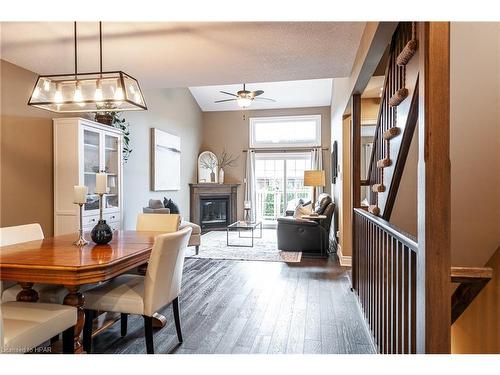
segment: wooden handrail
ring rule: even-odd
[[[416,252],[418,248],[417,241],[415,237],[409,234],[402,231],[398,228],[389,222],[362,209],[358,208],[354,208],[354,211],[358,213],[381,228],[392,236],[396,238],[406,246],[410,248]]]
[[[453,324],[462,314],[472,302],[477,295],[481,292],[491,279],[493,275],[493,269],[489,267],[451,267],[451,283],[461,283],[454,292],[452,296],[451,307],[451,323]]]

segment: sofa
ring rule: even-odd
[[[196,255],[200,254],[199,253],[199,247],[201,243],[201,227],[198,225],[182,219],[180,224],[179,229],[180,230],[188,226],[192,228],[191,235],[187,246],[194,246]],[[169,208],[166,208],[161,200],[150,199],[147,207],[143,207],[143,213],[167,214],[171,213]]]
[[[314,205],[313,210],[319,215],[325,215],[326,219],[316,219],[312,220],[293,217],[293,211],[287,209],[285,217],[278,218],[277,223],[278,250],[287,251],[301,251],[306,255],[326,257],[329,251],[329,234],[335,206],[330,195],[326,193],[321,193]]]

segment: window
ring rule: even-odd
[[[283,216],[287,209],[293,210],[297,206],[299,198],[305,201],[310,200],[311,188],[303,186],[303,181],[304,171],[311,169],[311,157],[310,153],[257,153],[255,156],[255,175],[257,184],[256,189],[256,212],[258,220],[262,220],[265,226],[274,226],[278,217]]]
[[[306,147],[321,146],[321,115],[310,115],[306,116],[290,116],[250,118],[250,125],[249,129],[250,133],[250,148],[273,148],[296,147]]]

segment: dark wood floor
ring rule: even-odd
[[[336,259],[325,260],[305,259],[299,263],[291,264],[272,262],[237,261],[202,259],[186,259],[180,303],[184,344],[178,345],[171,306],[165,308],[162,312],[168,319],[168,325],[154,333],[155,353],[193,354],[198,353],[375,353],[350,286],[347,271],[339,267]],[[127,337],[121,338],[119,323],[94,338],[94,353],[145,353],[142,317],[130,316],[129,329]]]

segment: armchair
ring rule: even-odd
[[[329,194],[324,193],[319,196],[317,201],[314,206],[314,211],[319,215],[325,215],[327,219],[309,220],[287,216],[278,219],[277,233],[278,241],[278,249],[285,251],[301,251],[308,254],[326,256],[328,252],[329,240],[329,234],[332,218],[334,211],[334,204]],[[287,215],[290,215],[291,211],[287,211]]]

